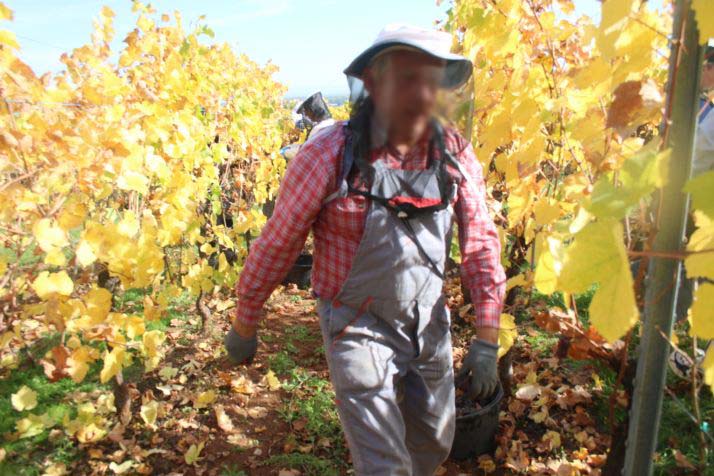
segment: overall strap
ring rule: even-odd
[[[351,171],[354,164],[354,148],[352,144],[352,133],[347,126],[345,133],[346,135],[342,162],[338,178],[338,183],[340,184],[344,181],[346,181],[348,176]]]
[[[701,98],[700,101],[700,108],[698,120],[698,124],[701,124],[708,115],[712,110],[714,106],[709,98]]]
[[[343,150],[342,161],[337,178],[337,190],[328,196],[323,201],[323,205],[324,205],[339,197],[346,195],[348,190],[347,178],[354,164],[354,149],[352,143],[352,134],[349,128],[349,125],[345,125],[345,141]]]

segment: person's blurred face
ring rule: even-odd
[[[383,58],[378,58],[367,71],[364,78],[365,86],[374,102],[376,110],[388,131],[404,137],[417,138],[423,131],[434,112],[438,92],[444,73],[444,62],[422,53],[406,50],[398,50],[384,54]]]
[[[714,64],[709,63],[705,63],[702,70],[701,81],[700,80],[701,89],[706,90],[714,89]]]

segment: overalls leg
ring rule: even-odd
[[[438,317],[426,327],[422,341],[424,345],[420,358],[412,362],[409,370],[403,380],[404,396],[400,403],[406,429],[406,443],[412,460],[413,476],[432,476],[434,472],[448,457],[453,440],[455,428],[455,391],[453,373],[451,338],[447,315],[446,322]]]
[[[375,318],[367,312],[355,319],[355,311],[343,306],[337,308],[323,302],[317,307],[320,314],[325,348],[331,379],[337,399],[337,408],[352,458],[356,476],[412,476],[411,458],[405,443],[405,426],[397,400],[395,383],[399,378],[399,370],[395,362],[395,352],[380,333],[374,330]]]

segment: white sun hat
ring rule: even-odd
[[[409,25],[396,23],[385,26],[379,33],[373,44],[354,59],[344,71],[346,75],[361,79],[364,70],[376,56],[388,49],[396,47],[404,47],[417,50],[431,56],[446,61],[446,67],[442,87],[449,89],[457,88],[465,83],[469,78],[472,72],[472,62],[461,55],[451,53],[452,36],[446,32],[426,29]]]

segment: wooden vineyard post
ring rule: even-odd
[[[658,228],[652,251],[682,250],[688,210],[688,198],[681,190],[689,177],[693,150],[698,108],[698,89],[701,66],[697,32],[691,0],[676,0],[675,7],[672,42],[671,47],[664,131],[665,145],[672,148],[668,180],[654,204]],[[652,257],[650,261],[645,299],[642,337],[638,352],[635,386],[630,416],[623,474],[627,476],[643,476],[652,474],[654,453],[656,449],[669,351],[669,340],[674,319],[679,281],[680,262],[672,259]]]

